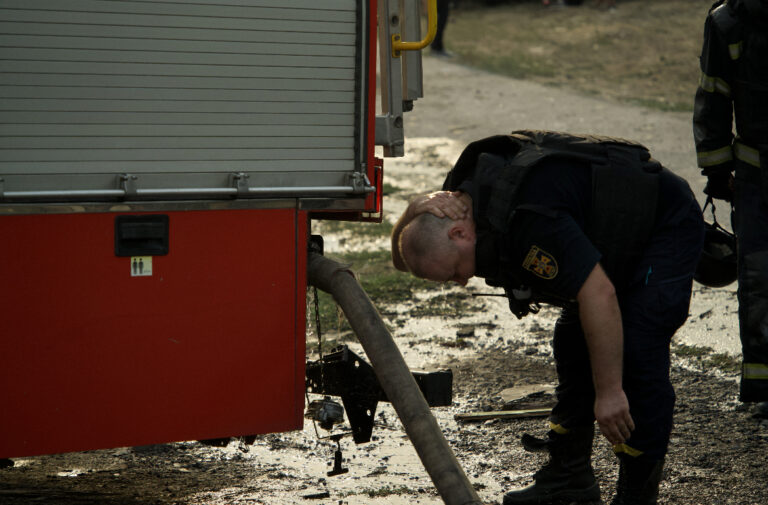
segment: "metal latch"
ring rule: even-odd
[[[369,192],[372,187],[371,183],[366,174],[359,172],[355,172],[348,175],[348,184],[352,186],[354,194],[363,193]]]
[[[136,181],[138,177],[134,175],[128,174],[122,174],[118,176],[119,187],[124,191],[125,198],[129,198],[137,196],[137,186]]]
[[[237,195],[241,196],[245,196],[249,194],[249,189],[248,180],[250,176],[244,172],[239,172],[231,174],[230,184],[236,189]]]

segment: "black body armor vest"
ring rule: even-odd
[[[602,255],[601,264],[617,288],[627,282],[627,268],[639,259],[653,229],[658,199],[658,175],[663,169],[643,145],[623,139],[589,135],[575,135],[557,132],[521,130],[508,135],[494,136],[468,144],[443,184],[443,190],[456,190],[464,179],[472,178],[479,159],[483,154],[483,162],[491,161],[500,165],[482,216],[476,216],[477,235],[492,242],[498,255],[498,272],[485,280],[490,285],[504,288],[510,303],[510,309],[519,319],[530,312],[537,312],[541,302],[561,306],[572,302],[552,293],[534,292],[520,281],[521,265],[513,264],[509,247],[508,234],[517,209],[525,209],[547,214],[549,209],[535,205],[519,205],[519,189],[526,176],[547,157],[588,163],[592,170],[592,204],[584,231]]]

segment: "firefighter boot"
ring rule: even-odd
[[[591,457],[594,432],[594,427],[592,425],[572,429],[563,435],[551,430],[545,445],[550,454],[549,461],[534,476],[535,482],[527,487],[505,493],[502,505],[552,505],[562,503],[600,503],[600,489],[595,479],[591,464]]]
[[[649,460],[633,457],[626,454],[619,454],[620,464],[616,495],[610,505],[657,505],[659,485],[661,480],[664,460]]]

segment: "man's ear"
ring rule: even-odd
[[[452,224],[448,231],[449,238],[453,241],[457,241],[470,240],[471,238],[469,230],[465,223],[461,222],[456,222]]]

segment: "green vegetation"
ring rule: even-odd
[[[399,192],[403,190],[386,182],[384,182],[382,186],[383,195],[385,196],[389,196]]]
[[[674,346],[673,350],[675,354],[681,357],[684,357],[700,359],[709,354],[713,352],[713,348],[706,346],[694,346],[683,344],[679,344]]]
[[[380,223],[331,220],[324,220],[322,221],[317,221],[313,224],[317,231],[313,230],[313,232],[323,234],[333,234],[340,233],[349,234],[356,237],[374,238],[385,237],[390,237],[393,227],[391,223],[385,220]]]
[[[351,252],[335,259],[342,263],[349,264],[363,288],[372,300],[377,304],[398,303],[411,299],[415,290],[426,289],[431,286],[435,286],[434,282],[424,280],[396,270],[392,264],[390,250],[386,250]]]
[[[714,353],[706,360],[706,364],[711,367],[720,369],[724,372],[737,373],[740,369],[741,364],[740,360],[733,357],[725,353]]]
[[[705,346],[693,346],[682,344],[678,344],[673,347],[673,351],[677,356],[696,360],[703,366],[709,368],[716,368],[727,373],[734,373],[739,371],[740,367],[740,360],[725,353],[715,353],[711,347]]]

